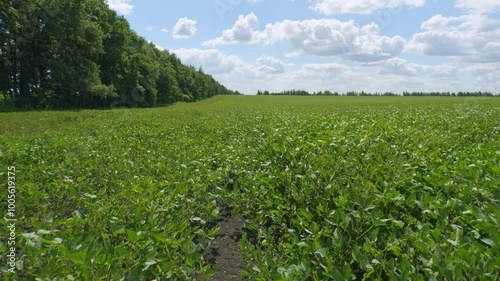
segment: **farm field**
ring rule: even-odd
[[[469,97],[299,97],[277,96],[217,96],[197,103],[180,103],[164,108],[0,113],[0,209],[5,217],[8,210],[9,167],[15,172],[15,273],[10,273],[7,256],[10,252],[8,221],[1,220],[0,268],[5,280],[208,280],[218,272],[208,259],[211,245],[219,230],[217,219],[222,210],[232,210],[231,216],[241,218],[244,224],[238,244],[244,261],[242,280],[500,280],[500,99]]]

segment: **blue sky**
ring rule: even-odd
[[[340,91],[398,92],[407,91],[473,91],[478,90],[500,93],[500,0],[207,0],[164,1],[160,0],[107,0],[110,7],[126,18],[137,33],[161,48],[175,53],[184,63],[197,67],[202,66],[204,70],[230,89],[238,90],[246,94],[255,94],[258,89],[276,91],[295,89]]]

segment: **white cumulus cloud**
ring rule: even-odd
[[[331,78],[335,77],[340,78],[343,74],[351,72],[348,66],[336,63],[324,63],[322,64],[304,64],[298,72],[305,77]]]
[[[260,71],[267,74],[277,74],[284,73],[285,71],[284,67],[284,63],[280,61],[280,60],[268,55],[264,54],[257,59],[257,63],[259,71]]]
[[[328,15],[340,14],[344,13],[361,14],[370,14],[378,10],[386,8],[398,8],[402,6],[419,7],[424,6],[427,0],[309,0],[314,3],[308,7],[315,11]]]
[[[195,35],[197,30],[196,25],[196,20],[188,19],[190,18],[183,17],[178,20],[173,29],[173,37],[177,39],[185,39],[190,38]]]
[[[214,46],[223,44],[227,44],[246,43],[251,42],[254,38],[254,28],[256,28],[258,23],[258,17],[253,13],[246,16],[240,15],[235,23],[231,29],[224,30],[222,36],[212,40],[207,41],[202,45],[209,46]]]
[[[455,7],[469,10],[473,11],[477,13],[491,13],[500,11],[500,1],[496,0],[456,0]]]
[[[107,3],[110,9],[115,10],[117,13],[122,14],[129,14],[133,13],[134,7],[130,2],[132,1],[128,0],[106,0]]]
[[[438,14],[426,21],[421,24],[421,29],[426,30],[446,30],[450,21],[450,19],[445,17],[440,14]]]
[[[258,20],[253,13],[246,16],[240,16],[232,29],[225,30],[222,36],[205,42],[204,45],[213,47],[218,45],[242,43],[267,45],[282,42],[289,42],[294,49],[289,56],[295,56],[304,52],[319,56],[337,56],[356,61],[374,61],[386,59],[396,56],[403,51],[406,41],[400,36],[389,37],[378,35],[378,25],[374,23],[369,24],[360,28],[352,21],[343,22],[335,19],[317,19],[298,21],[287,20],[266,25],[265,29],[261,31],[255,30]]]
[[[379,66],[377,73],[382,74],[409,76],[430,76],[435,78],[438,77],[455,77],[459,70],[456,66],[443,64],[444,65],[426,65],[413,63],[401,58],[392,58],[388,60],[370,64],[367,64],[367,66]]]
[[[465,67],[460,70],[463,72],[473,76],[475,85],[472,86],[476,88],[474,90],[478,89],[484,91],[488,91],[496,94],[500,93],[500,80],[497,78],[500,77],[500,62],[496,62],[476,64]]]
[[[184,64],[191,65],[197,67],[202,66],[205,72],[212,75],[225,74],[236,72],[253,72],[254,68],[250,65],[242,60],[238,57],[233,55],[226,55],[215,49],[202,50],[194,48],[186,49],[178,49],[171,51],[179,57]]]
[[[486,15],[476,14],[472,14],[455,17],[445,17],[441,15],[437,15],[422,23],[421,28],[425,31],[414,34],[412,39],[407,45],[405,51],[424,55],[435,56],[456,57],[468,62],[494,62],[500,60],[500,20],[491,18]]]

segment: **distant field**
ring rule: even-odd
[[[16,218],[15,231],[7,227],[12,224],[4,219],[0,225],[2,262],[0,266],[7,280],[119,280],[203,280],[215,274],[215,269],[207,260],[208,250],[218,231],[217,219],[221,207],[233,210],[233,215],[245,218],[245,230],[240,244],[245,262],[244,278],[250,280],[500,280],[500,99],[471,97],[302,97],[280,96],[218,96],[196,103],[180,103],[165,108],[0,113],[0,181],[4,186],[0,194],[0,208],[7,218]],[[15,236],[15,274],[6,274],[11,267],[6,257],[11,251],[8,236]],[[15,194],[15,208],[9,207],[8,194]]]

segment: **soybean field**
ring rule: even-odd
[[[301,97],[279,96],[217,96],[197,103],[180,103],[160,108],[0,113],[0,207],[3,217],[0,227],[1,274],[5,280],[225,280],[217,263],[223,256],[212,253],[223,222],[221,215],[239,219],[242,224],[234,238],[237,248],[233,253],[241,257],[237,280],[500,280],[500,99],[471,97]],[[15,194],[15,204],[9,204],[10,194]],[[223,253],[224,244],[218,244],[218,252]],[[15,219],[15,230],[11,226],[10,219]]]

